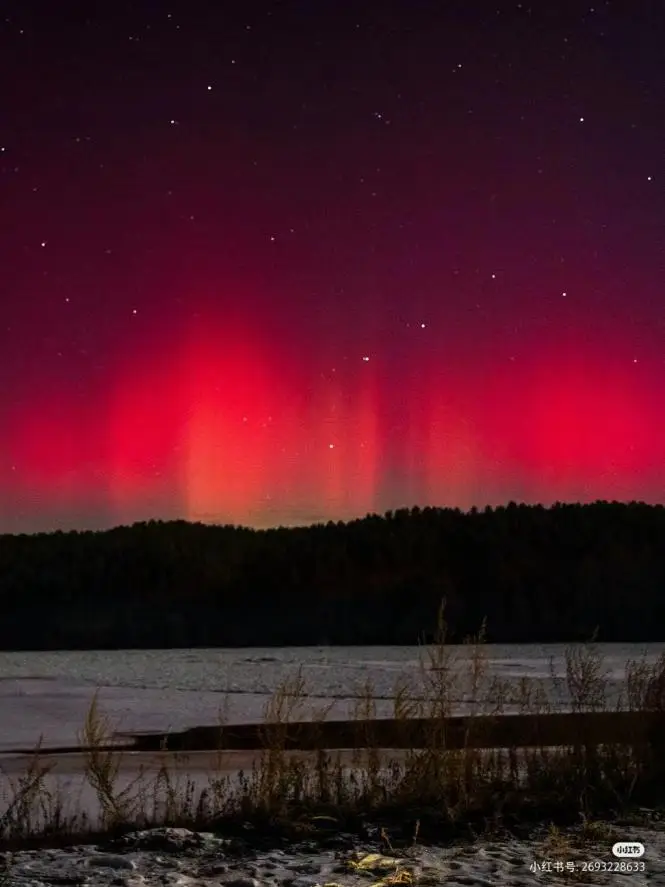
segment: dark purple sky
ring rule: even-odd
[[[182,517],[262,526],[351,517],[404,504],[460,506],[605,498],[663,501],[665,489],[665,191],[665,7],[662,3],[338,2],[41,4],[8,2],[0,33],[0,531],[102,527],[137,519]]]

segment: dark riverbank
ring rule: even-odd
[[[487,640],[503,644],[587,641],[596,630],[599,641],[643,642],[662,640],[665,617],[665,509],[660,505],[600,503],[590,505],[510,506],[467,513],[448,509],[408,509],[346,523],[264,531],[178,522],[151,522],[100,532],[76,532],[0,537],[0,649],[93,649],[261,646],[411,644],[429,634],[439,602],[445,597],[450,641],[460,640],[486,620]]]

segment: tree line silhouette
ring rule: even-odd
[[[99,532],[63,532],[0,536],[0,649],[75,649],[228,646],[413,644],[430,636],[443,597],[452,639],[461,640],[486,621],[489,642],[568,642],[588,640],[597,630],[598,641],[665,641],[665,508],[638,503],[597,502],[587,505],[558,503],[549,508],[516,504],[467,512],[433,507],[401,509],[348,522],[263,530],[172,521],[150,521]]]

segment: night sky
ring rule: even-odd
[[[356,2],[179,2],[37,3],[5,3],[0,39],[0,532],[100,528],[151,518],[272,526],[351,518],[402,506],[458,506],[607,499],[664,501],[665,491],[665,3],[655,2]]]

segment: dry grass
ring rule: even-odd
[[[463,697],[474,715],[500,715],[513,705],[520,713],[545,714],[560,711],[565,702],[579,712],[610,710],[607,675],[599,650],[593,643],[567,650],[565,677],[552,676],[549,682],[521,681],[516,690],[489,675],[483,632],[468,641],[467,657],[446,642],[446,626],[442,607],[435,644],[423,647],[417,692],[402,679],[395,686],[393,715],[407,728],[410,717],[431,718],[434,726],[424,748],[407,750],[398,760],[388,760],[368,728],[365,748],[356,750],[351,764],[343,765],[338,753],[324,751],[298,756],[284,750],[286,725],[303,719],[309,697],[301,672],[285,682],[264,711],[265,722],[279,727],[266,734],[266,744],[252,772],[229,776],[222,749],[203,789],[188,774],[186,755],[176,755],[154,773],[141,770],[129,784],[119,788],[123,752],[105,749],[114,730],[94,695],[79,738],[86,748],[85,777],[98,799],[99,821],[90,823],[79,811],[68,812],[62,792],[52,790],[53,779],[38,753],[33,756],[28,770],[17,779],[0,772],[0,802],[6,809],[0,817],[0,844],[8,849],[34,841],[168,824],[201,828],[250,821],[257,827],[298,836],[336,827],[350,828],[366,816],[394,830],[397,822],[404,828],[403,840],[437,840],[553,822],[542,853],[572,849],[569,842],[606,843],[609,833],[600,820],[638,806],[659,805],[665,795],[665,774],[652,745],[641,742],[618,746],[478,750],[471,747],[446,749],[441,725]],[[621,697],[614,707],[651,711],[665,709],[665,655],[654,666],[638,660],[627,662]],[[353,716],[362,723],[376,716],[376,701],[372,686],[361,687]],[[557,829],[577,822],[573,837]],[[315,713],[314,721],[325,722],[329,708]],[[220,728],[224,729],[226,714],[220,712]]]

